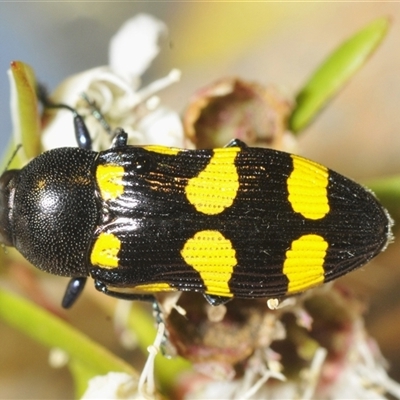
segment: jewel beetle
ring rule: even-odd
[[[109,295],[124,299],[154,300],[154,293],[162,291],[201,291],[211,305],[223,304],[232,298],[278,298],[295,294],[337,278],[365,264],[385,248],[391,239],[392,219],[371,192],[353,181],[319,164],[296,155],[270,149],[247,147],[242,141],[234,140],[224,148],[204,150],[189,150],[152,145],[140,147],[127,145],[127,134],[121,129],[117,130],[110,149],[99,152],[92,151],[90,138],[82,118],[74,111],[75,131],[79,147],[54,149],[41,154],[21,169],[5,171],[0,180],[0,240],[4,245],[13,246],[36,267],[50,273],[71,278],[63,300],[64,308],[72,305],[84,287],[87,277],[93,277],[97,289]]]

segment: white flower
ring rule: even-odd
[[[167,34],[168,30],[164,23],[146,14],[138,14],[138,15],[124,23],[115,36],[111,39],[109,51],[109,60],[111,69],[116,73],[128,79],[129,78],[142,75],[159,52],[158,41],[159,37]]]
[[[138,398],[137,384],[137,380],[128,374],[119,372],[110,372],[103,376],[96,376],[89,381],[88,387],[82,398],[83,400],[96,399],[133,399]]]
[[[96,119],[93,115],[93,107],[81,96],[83,95],[98,108],[105,120],[113,130],[118,127],[122,127],[128,134],[130,144],[159,144],[178,147],[183,147],[183,128],[178,114],[167,107],[161,105],[156,93],[180,79],[180,74],[179,70],[173,70],[165,77],[155,81],[145,87],[139,89],[140,83],[140,76],[150,64],[159,51],[158,38],[166,33],[166,26],[160,21],[148,15],[140,14],[125,23],[121,29],[111,40],[109,65],[95,68],[71,77],[62,83],[52,95],[52,102],[66,104],[75,109],[84,117],[93,141],[94,150],[102,150],[109,147],[112,137]],[[57,147],[72,146],[77,146],[74,134],[71,111],[57,109],[54,118],[50,119],[44,130],[42,143],[45,150]]]
[[[165,325],[161,322],[158,326],[157,335],[152,345],[148,347],[149,354],[141,375],[139,379],[125,373],[110,372],[103,376],[97,376],[89,380],[88,387],[82,398],[83,400],[96,399],[154,399],[158,398],[155,387],[154,368],[154,362],[155,358],[160,351],[160,347],[165,337]]]

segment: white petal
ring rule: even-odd
[[[158,107],[155,111],[146,116],[139,124],[137,128],[140,131],[144,134],[144,144],[155,144],[173,147],[183,147],[183,129],[181,121],[178,114],[165,107]]]
[[[137,398],[137,381],[135,380],[129,375],[125,373],[110,372],[106,375],[102,376],[97,376],[89,380],[88,387],[81,399],[132,399]]]
[[[125,23],[110,41],[109,52],[109,66],[117,73],[126,77],[131,76],[136,77],[141,75],[148,67],[159,51],[158,40],[160,36],[167,34],[167,27],[163,22],[147,14],[139,14]]]
[[[74,133],[73,116],[71,112],[66,110],[61,110],[57,112],[56,117],[52,119],[48,126],[44,130],[42,136],[42,145],[44,150],[49,150],[54,148],[63,147],[76,147],[77,144]]]
[[[51,96],[54,102],[59,103],[63,103],[72,106],[79,100],[79,96],[83,93],[87,93],[88,88],[92,83],[102,79],[104,80],[104,74],[110,77],[111,80],[114,75],[110,71],[109,67],[101,66],[71,76],[62,82],[57,88]]]
[[[109,67],[98,67],[75,75],[65,80],[56,90],[51,97],[54,103],[59,104],[65,104],[76,109],[78,102],[82,102],[81,94],[84,93],[101,108],[103,112],[109,115],[114,107],[124,101],[130,106],[129,99],[135,94],[130,86],[122,79],[110,71]],[[60,147],[72,147],[77,146],[74,132],[73,121],[73,114],[69,111],[60,109],[55,113],[54,118],[50,119],[43,131],[42,138],[42,143],[44,150]],[[96,136],[96,132],[92,129],[88,129],[92,135]],[[100,92],[101,87],[108,89]],[[119,111],[123,113],[124,109]]]

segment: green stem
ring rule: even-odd
[[[50,348],[56,347],[65,351],[68,355],[70,359],[70,365],[76,384],[78,396],[82,395],[86,387],[87,380],[97,375],[104,375],[111,371],[125,372],[137,378],[138,374],[131,366],[111,353],[100,345],[59,318],[52,314],[25,300],[0,288],[0,317],[10,325],[26,334],[42,344]],[[78,375],[73,372],[79,371]]]

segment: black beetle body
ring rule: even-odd
[[[0,242],[17,248],[35,266],[50,273],[72,278],[63,301],[63,306],[70,307],[82,289],[88,275],[94,277],[96,289],[119,298],[153,300],[152,292],[177,290],[198,291],[213,305],[224,303],[233,297],[243,298],[278,297],[295,294],[336,278],[363,265],[385,248],[391,238],[391,218],[370,191],[325,167],[301,157],[269,149],[250,148],[236,139],[223,149],[205,150],[186,150],[156,146],[133,147],[126,144],[126,132],[118,131],[111,149],[100,153],[80,148],[64,148],[51,150],[37,157],[21,170],[5,171],[0,180]]]

